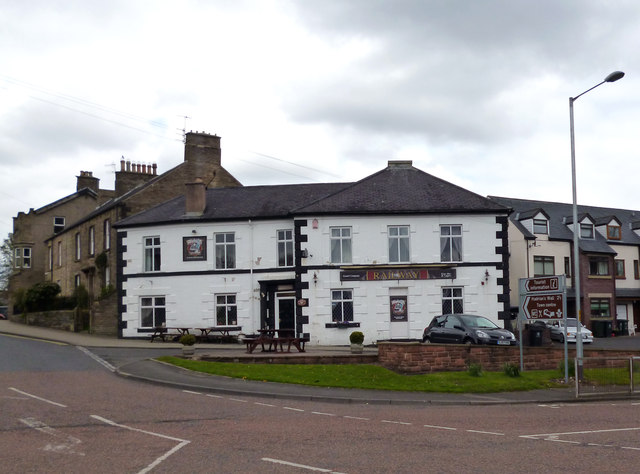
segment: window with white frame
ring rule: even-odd
[[[216,297],[216,305],[215,309],[216,315],[216,323],[218,326],[237,325],[237,303],[235,294],[218,294]]]
[[[76,274],[74,277],[74,288],[78,288],[81,284],[81,278],[80,274]]]
[[[236,267],[236,255],[235,234],[231,232],[232,233],[218,233],[214,234],[215,246],[215,269],[232,269]]]
[[[30,247],[14,247],[14,268],[24,268],[26,269],[31,268],[32,261],[31,256],[32,255]]]
[[[48,246],[48,270],[51,271],[53,270],[53,257],[54,259],[53,252],[53,248],[52,246]]]
[[[152,328],[160,326],[166,323],[166,300],[164,296],[154,296],[150,297],[141,297],[140,302],[140,328]]]
[[[333,322],[348,322],[353,321],[353,294],[352,290],[340,289],[342,290],[331,290],[332,318]]]
[[[109,219],[106,219],[103,224],[103,246],[104,250],[109,250],[110,248],[110,242],[111,232],[110,228],[111,228]]]
[[[330,230],[330,241],[331,263],[352,263],[352,234],[351,227],[332,227]]]
[[[442,289],[442,314],[459,314],[463,313],[463,289],[460,287],[446,287]]]
[[[293,257],[293,231],[289,229],[283,230],[277,230],[277,244],[278,266],[282,267],[293,266],[294,262]]]
[[[96,227],[93,226],[89,227],[88,238],[88,254],[91,256],[95,255],[95,228]]]
[[[160,271],[161,267],[161,255],[160,236],[151,236],[149,237],[144,237],[144,270],[147,272]]]
[[[440,225],[440,238],[441,260],[443,262],[458,262],[462,261],[462,225]]]
[[[53,220],[53,232],[56,233],[63,231],[65,227],[65,217],[54,217]]]
[[[388,245],[389,253],[388,257],[390,263],[410,263],[410,257],[409,226],[388,226]]]
[[[81,238],[80,233],[76,233],[75,236],[75,253],[74,253],[76,261],[81,259]]]
[[[58,267],[62,266],[62,243],[63,242],[59,241],[57,243],[57,265]]]

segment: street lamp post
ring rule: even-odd
[[[580,227],[578,222],[577,203],[576,178],[575,147],[573,103],[581,96],[601,85],[607,82],[614,82],[625,76],[624,72],[616,71],[607,76],[603,81],[574,97],[569,97],[570,119],[571,159],[572,177],[573,219],[574,268],[573,283],[575,293],[575,303],[577,324],[576,345],[576,356],[577,360],[576,377],[581,380],[583,375],[583,345],[581,329],[581,303],[580,280],[579,239]],[[565,338],[569,328],[565,327]]]

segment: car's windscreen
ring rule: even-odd
[[[464,323],[468,327],[475,328],[492,329],[499,328],[495,323],[484,317],[468,316],[460,316]]]

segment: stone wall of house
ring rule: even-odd
[[[88,311],[77,310],[63,310],[28,313],[24,315],[24,322],[28,325],[58,329],[75,332],[80,331],[88,327]]]
[[[93,303],[91,310],[91,334],[113,336],[117,336],[118,332],[118,314],[117,295],[114,291],[114,293]]]
[[[443,371],[465,371],[471,363],[480,364],[485,371],[502,371],[505,363],[520,365],[520,348],[516,346],[505,347],[495,346],[444,344],[423,344],[416,342],[401,343],[381,342],[378,345],[378,363],[384,367],[399,373],[412,374],[420,374]],[[550,370],[557,369],[564,358],[564,347],[524,347],[523,358],[525,370]],[[595,350],[585,347],[584,352],[585,357],[626,357],[637,356],[638,352],[628,351],[606,350]],[[570,347],[568,353],[570,359],[575,358],[575,347]]]

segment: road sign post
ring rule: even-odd
[[[525,321],[539,320],[544,321],[552,320],[557,321],[562,320],[566,331],[567,326],[566,315],[566,277],[562,275],[519,279],[520,297],[520,319],[519,323],[520,345],[520,360],[521,370],[524,370],[523,353],[522,327]],[[568,383],[568,350],[566,333],[565,331],[564,344],[565,368],[565,382]]]

